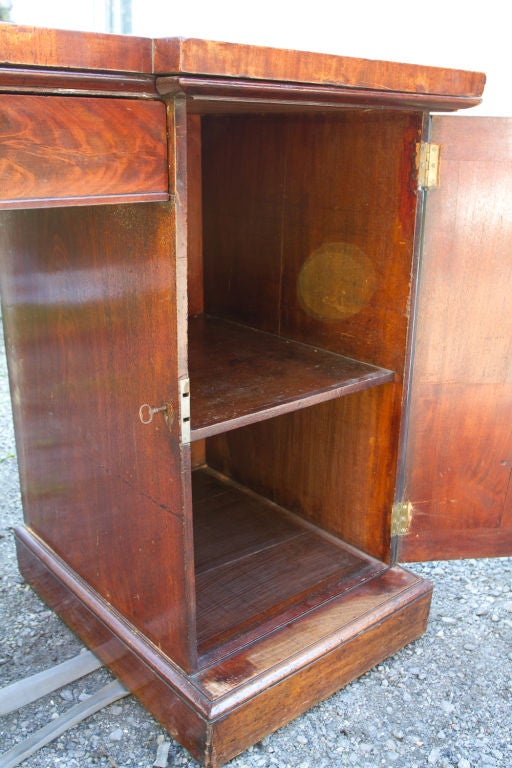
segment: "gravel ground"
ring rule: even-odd
[[[434,582],[434,599],[429,627],[424,636],[326,701],[262,741],[228,764],[233,768],[315,768],[376,767],[416,768],[433,766],[467,768],[511,768],[512,764],[512,558],[414,564],[411,569]],[[79,653],[83,646],[20,578],[17,568],[11,530],[22,518],[5,358],[0,351],[0,687],[65,660]],[[25,768],[86,768],[151,768],[156,757],[158,745],[171,738],[130,695],[93,716],[26,760]],[[0,753],[112,679],[103,669],[54,694],[0,719]],[[168,765],[192,768],[198,765],[181,747],[171,740]]]

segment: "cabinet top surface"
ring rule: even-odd
[[[126,72],[153,75],[187,75],[323,85],[376,91],[455,96],[473,101],[482,95],[486,77],[481,73],[427,66],[346,57],[337,55],[299,51],[177,37],[158,39],[38,28],[0,23],[0,67],[30,67],[101,72]]]

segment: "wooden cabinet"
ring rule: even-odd
[[[20,567],[26,579],[190,752],[209,767],[220,765],[421,634],[426,626],[432,586],[397,564],[398,555],[418,552],[409,542],[419,539],[407,493],[416,469],[407,429],[411,412],[414,440],[421,439],[418,381],[412,377],[418,285],[426,192],[422,166],[431,110],[452,110],[479,103],[484,77],[473,73],[190,40],[145,40],[9,27],[1,28],[0,163],[4,180],[0,233],[2,297],[25,518],[16,534]]]

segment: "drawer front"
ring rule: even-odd
[[[0,95],[0,208],[38,207],[145,200],[168,200],[168,184],[165,105],[160,102],[128,99],[19,95]]]

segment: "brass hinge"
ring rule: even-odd
[[[416,160],[418,172],[418,186],[427,189],[435,188],[440,186],[440,145],[432,143],[422,142],[417,144],[417,155]]]
[[[402,536],[408,533],[412,516],[413,507],[411,502],[400,502],[394,504],[392,508],[391,527],[391,536]]]
[[[188,378],[179,380],[180,402],[180,416],[181,438],[182,443],[190,443],[190,383]]]

